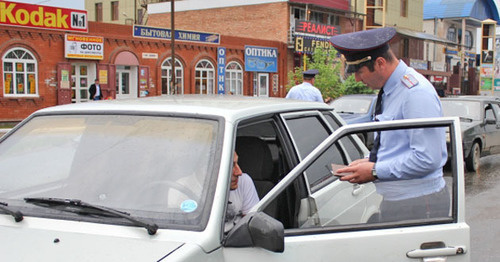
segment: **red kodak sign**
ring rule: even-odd
[[[81,10],[69,9],[45,6],[11,2],[5,1],[0,1],[0,25],[18,26],[66,31],[83,32],[88,32],[87,19],[87,10]]]

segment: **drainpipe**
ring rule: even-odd
[[[436,43],[435,41],[433,44],[434,49],[433,47],[433,58],[434,62],[438,61],[436,59],[437,52]],[[436,16],[434,19],[434,35],[437,36],[438,36],[437,27],[438,27],[437,25],[438,19]]]

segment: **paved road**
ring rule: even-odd
[[[496,262],[500,261],[500,155],[495,155],[482,158],[479,173],[469,172],[465,173],[466,209],[466,220],[471,229],[471,261],[492,262]]]

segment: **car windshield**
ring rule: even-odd
[[[80,214],[57,213],[50,209],[28,204],[24,200],[28,198],[47,198],[76,199],[92,204],[120,210],[138,218],[150,220],[162,227],[201,230],[205,227],[208,218],[214,187],[217,154],[216,145],[219,126],[219,122],[213,119],[127,115],[60,115],[34,117],[0,144],[0,201],[9,203],[9,206],[23,208],[23,212],[36,216],[62,216],[66,219],[85,220]]]
[[[441,103],[442,103],[443,111],[444,116],[449,117],[456,116],[461,118],[470,119],[476,121],[481,120],[480,115],[481,109],[479,101],[472,101],[450,100],[442,100]]]
[[[365,114],[369,111],[371,103],[372,103],[373,99],[372,97],[356,97],[358,98],[350,97],[341,97],[341,98],[334,100],[331,104],[331,105],[337,112],[342,113],[344,112],[347,113]]]

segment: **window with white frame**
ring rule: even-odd
[[[295,18],[293,19],[304,20],[306,19],[305,9],[294,7],[292,7],[291,11],[291,15]]]
[[[37,61],[32,53],[23,48],[13,48],[6,53],[2,60],[3,64],[3,72],[4,92],[5,96],[37,96],[38,92],[37,78]]]
[[[209,61],[204,59],[198,62],[195,68],[195,94],[214,94],[215,80],[215,70],[213,64]]]
[[[162,63],[161,68],[162,90],[162,94],[166,94],[170,95],[177,94],[184,94],[183,71],[183,66],[177,58],[175,60],[175,86],[176,87],[172,88],[171,78],[172,78],[172,58],[168,58]]]
[[[243,73],[242,66],[237,62],[231,62],[226,66],[226,80],[225,82],[226,88],[229,92],[228,93],[236,95],[243,95]]]

